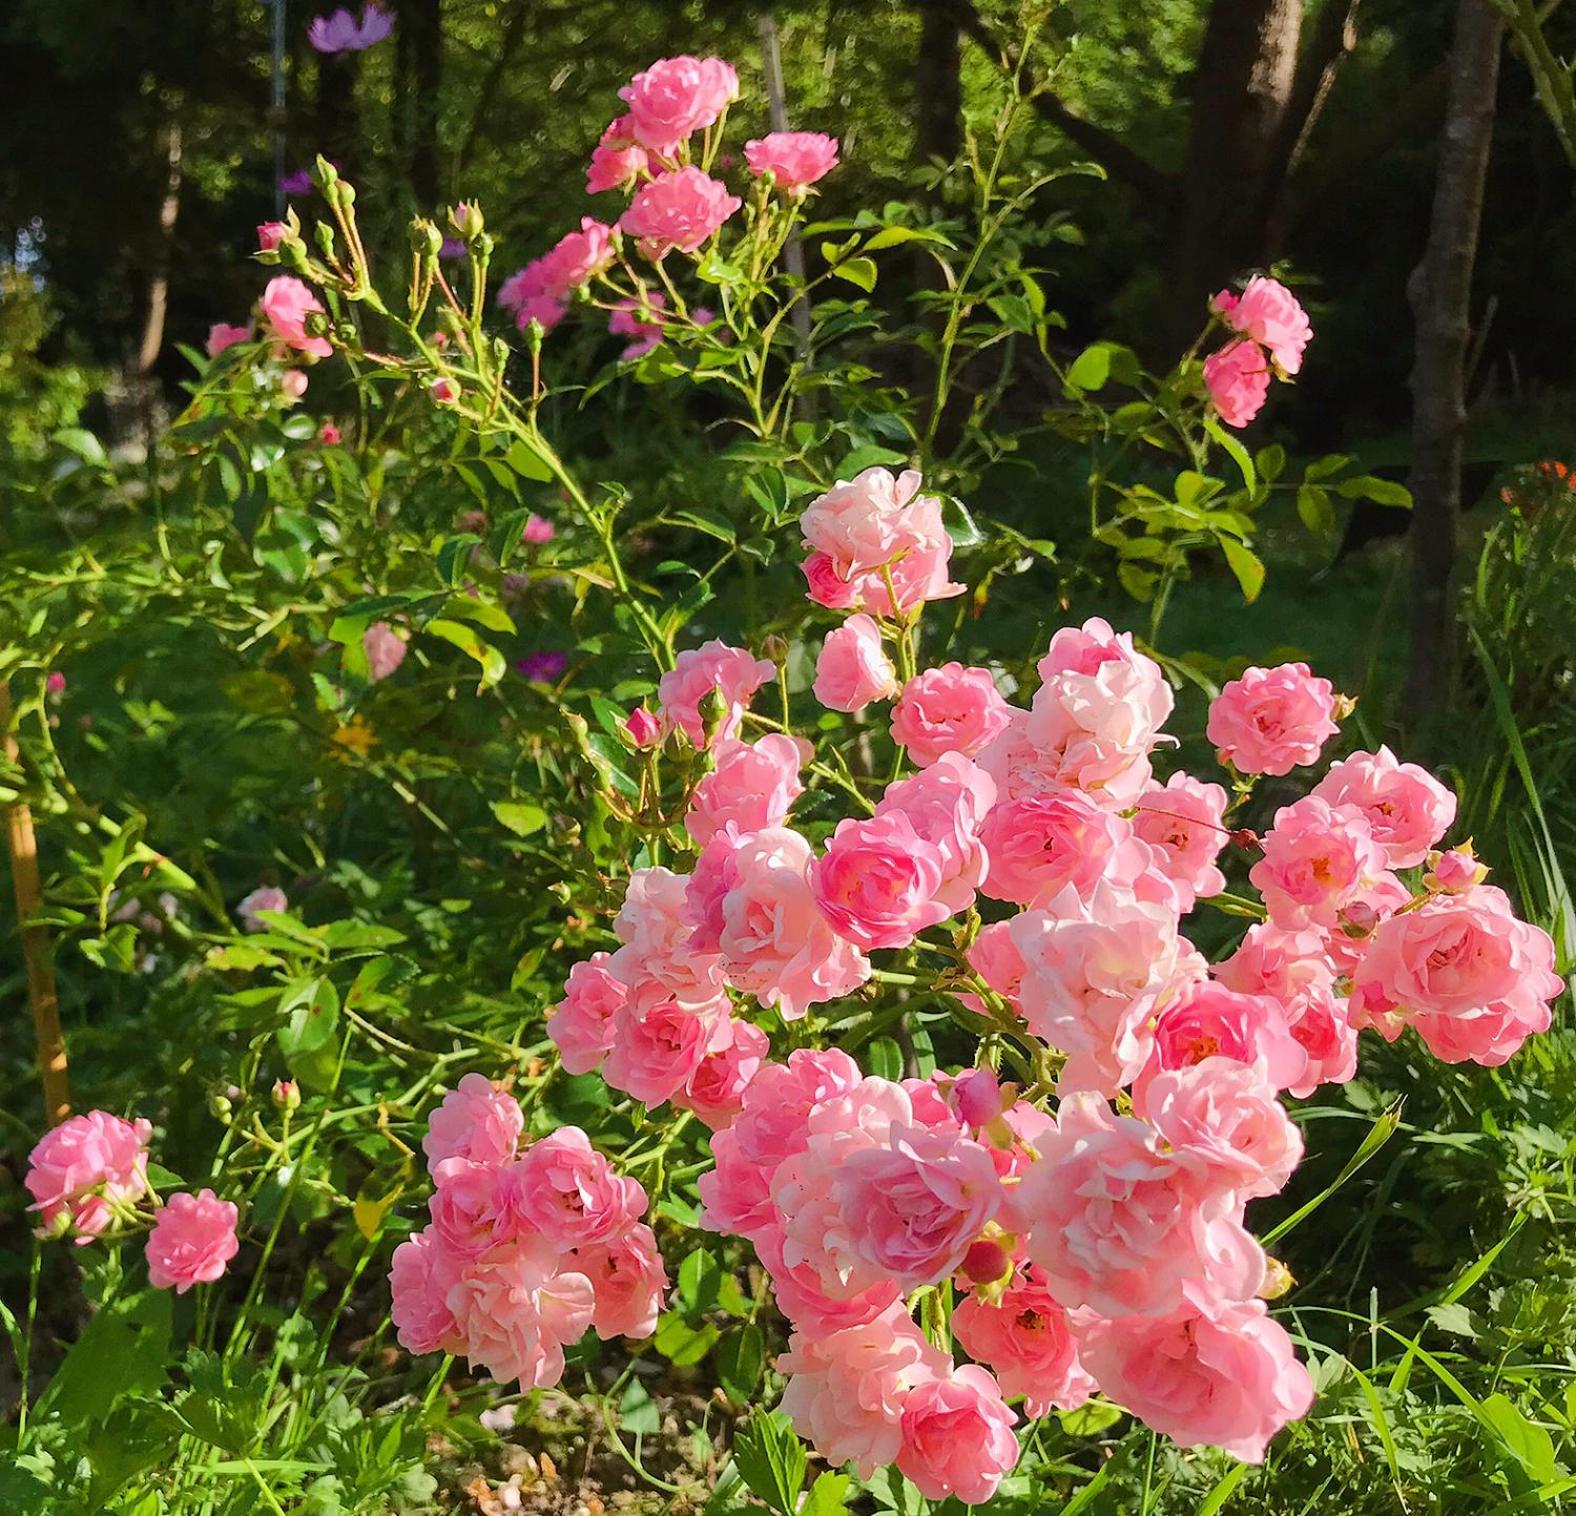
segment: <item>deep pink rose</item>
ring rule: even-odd
[[[636,142],[628,117],[623,117],[609,124],[593,152],[586,176],[586,190],[589,195],[616,189],[629,190],[648,169],[649,160],[646,151]]]
[[[619,221],[617,229],[636,240],[643,255],[655,263],[676,249],[689,253],[697,251],[741,206],[741,200],[727,192],[726,186],[692,165],[662,173],[641,186]]]
[[[332,346],[326,338],[307,334],[306,320],[309,315],[324,314],[324,307],[304,282],[290,275],[279,275],[269,281],[260,302],[260,312],[268,333],[286,348],[318,359],[332,355]]]
[[[714,639],[699,648],[678,653],[674,668],[662,675],[658,688],[659,713],[668,729],[681,729],[698,750],[707,747],[708,733],[699,707],[715,690],[720,698],[724,713],[716,736],[731,737],[737,733],[743,712],[754,692],[777,676],[774,664]]]
[[[1232,428],[1244,428],[1256,417],[1267,399],[1271,375],[1262,350],[1253,342],[1239,339],[1228,344],[1205,359],[1203,365],[1203,378],[1211,400],[1222,421]]]
[[[559,1048],[565,1072],[582,1075],[596,1068],[613,1044],[612,1015],[627,1000],[628,988],[607,968],[612,956],[604,951],[572,966],[562,998],[547,1021],[547,1034]]]
[[[40,1235],[72,1230],[80,1241],[99,1234],[110,1224],[112,1207],[131,1205],[147,1192],[146,1172],[151,1124],[143,1118],[129,1122],[99,1109],[66,1120],[48,1131],[31,1150],[24,1184],[34,1200],[29,1209],[40,1212]]]
[[[1295,662],[1272,668],[1248,668],[1240,678],[1227,683],[1210,706],[1206,731],[1222,762],[1230,764],[1243,774],[1286,775],[1293,767],[1315,763],[1325,742],[1339,731],[1334,718],[1335,698],[1331,681],[1313,675],[1305,663]]]
[[[897,690],[895,670],[883,647],[879,629],[868,615],[851,616],[844,624],[827,635],[817,660],[814,688],[817,700],[830,709],[855,713],[877,699],[889,699]]]
[[[1218,1056],[1261,1067],[1270,1083],[1278,1089],[1301,1087],[1307,1076],[1307,1056],[1290,1031],[1287,1005],[1272,995],[1239,993],[1212,979],[1201,979],[1168,1004],[1156,1019],[1153,1032],[1154,1059],[1146,1075],[1185,1068]]]
[[[613,228],[590,217],[582,217],[579,230],[567,234],[545,255],[542,261],[542,292],[553,299],[563,299],[610,266],[614,259]]]
[[[185,1294],[196,1283],[212,1283],[221,1277],[239,1249],[235,1230],[239,1212],[233,1203],[221,1200],[207,1187],[197,1194],[173,1193],[157,1213],[146,1247],[149,1281],[155,1288],[174,1288],[178,1294]]]
[[[1228,326],[1265,348],[1284,375],[1296,375],[1300,370],[1304,349],[1313,335],[1306,312],[1288,288],[1270,277],[1257,276],[1250,280],[1239,296],[1227,290],[1220,292],[1212,302]]]
[[[817,182],[837,165],[839,144],[836,139],[822,133],[800,132],[774,132],[763,138],[746,141],[744,153],[745,160],[751,172],[759,176],[771,173],[779,187],[789,190],[801,189]]]
[[[996,799],[996,784],[977,764],[957,753],[947,753],[918,774],[890,785],[875,810],[877,818],[899,813],[907,817],[919,838],[939,849],[942,875],[934,897],[953,914],[968,910],[989,866],[984,833]]]
[[[640,297],[630,296],[620,298],[609,316],[608,329],[610,335],[632,339],[620,354],[621,361],[634,362],[654,349],[663,339],[665,328],[660,313],[666,308],[666,298],[661,291],[644,290]]]
[[[670,157],[691,134],[714,124],[728,105],[739,98],[739,84],[736,72],[728,63],[716,58],[698,59],[687,55],[657,61],[635,75],[631,83],[618,91],[629,111],[621,124],[640,145],[662,157]]]
[[[935,898],[946,872],[942,849],[922,839],[905,813],[897,812],[864,820],[844,819],[838,825],[824,855],[813,865],[811,877],[816,901],[839,935],[863,950],[907,946],[921,931],[946,919],[952,912]]]
[[[971,758],[1008,727],[1009,707],[997,690],[990,670],[951,662],[919,673],[905,685],[891,715],[893,740],[904,746],[919,765],[929,765],[946,752],[956,752]]]
[[[708,1054],[690,1077],[681,1093],[673,1097],[674,1104],[694,1112],[713,1132],[725,1130],[742,1108],[744,1094],[756,1072],[769,1055],[769,1040],[766,1034],[749,1022],[735,1018],[731,1024],[731,1039],[727,1047]]]
[[[669,999],[642,1008],[627,1002],[615,1012],[612,1023],[613,1045],[602,1066],[602,1076],[609,1085],[651,1106],[658,1106],[680,1091],[708,1054],[727,1045],[729,1034],[729,1005],[724,995],[709,1003],[689,1006]]]
[[[512,1213],[562,1249],[607,1243],[628,1231],[645,1211],[646,1194],[638,1182],[615,1175],[606,1157],[592,1148],[585,1132],[570,1125],[530,1144],[508,1170],[508,1204]]]
[[[1059,793],[998,803],[986,820],[981,836],[990,861],[982,892],[991,898],[1027,906],[1043,904],[1069,886],[1086,897],[1099,881],[1122,878],[1130,882],[1144,862],[1131,846],[1133,831],[1131,824],[1074,788]]]
[[[222,322],[211,326],[205,345],[206,354],[212,359],[231,346],[249,341],[253,335],[251,326],[230,325]]]
[[[901,1427],[902,1443],[896,1461],[898,1469],[931,1501],[955,1496],[966,1504],[977,1505],[990,1500],[1004,1476],[1016,1465],[1020,1448],[1012,1430],[1016,1417],[1007,1407],[995,1379],[978,1365],[964,1364],[917,1385],[904,1403]]]

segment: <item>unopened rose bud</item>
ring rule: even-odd
[[[294,1080],[282,1079],[275,1082],[271,1094],[274,1105],[285,1112],[293,1112],[301,1106],[301,1096],[299,1088]]]
[[[714,687],[700,699],[697,707],[705,736],[705,746],[710,750],[723,731],[731,714],[731,704],[719,688]]]
[[[320,428],[319,437],[322,444],[329,446],[338,445],[342,439],[342,434],[340,428],[330,421],[325,421]]]
[[[779,665],[786,661],[790,648],[788,639],[777,633],[772,633],[765,638],[762,645],[762,654],[764,658]]]
[[[289,228],[281,221],[268,221],[257,226],[256,231],[259,252],[271,252],[276,250],[287,236]]]
[[[1488,869],[1473,856],[1472,846],[1469,841],[1460,848],[1444,852],[1431,852],[1427,860],[1428,871],[1424,877],[1424,884],[1431,891],[1455,895],[1466,895],[1487,877]]]
[[[1355,711],[1358,702],[1356,697],[1337,693],[1334,698],[1333,719],[1337,722],[1343,721]]]
[[[213,1115],[222,1120],[228,1118],[233,1110],[233,1102],[227,1094],[221,1093],[215,1093],[210,1100],[210,1109]]]
[[[50,695],[61,695],[67,687],[66,675],[55,670],[47,676],[45,683],[46,692]]]
[[[1257,834],[1249,828],[1243,828],[1230,831],[1228,835],[1228,840],[1230,844],[1240,849],[1257,849],[1262,846],[1261,841]]]
[[[994,1121],[1002,1113],[1002,1098],[1000,1084],[994,1071],[988,1068],[977,1068],[961,1075],[953,1086],[954,1104],[959,1116],[969,1127],[982,1128]]]
[[[979,1285],[989,1285],[999,1280],[1010,1269],[1012,1262],[1010,1255],[1000,1241],[992,1238],[982,1238],[971,1244],[965,1255],[960,1271],[973,1283]]]
[[[462,202],[453,207],[449,213],[450,224],[459,236],[470,242],[483,234],[485,221],[480,207],[472,203]]]
[[[637,750],[649,749],[657,745],[662,738],[661,722],[642,705],[637,707],[624,719],[623,727],[630,741]]]
[[[456,402],[459,397],[459,389],[449,378],[441,377],[431,382],[429,392],[433,400],[441,404],[450,404]]]
[[[1358,939],[1370,936],[1378,924],[1379,916],[1374,906],[1367,902],[1359,900],[1353,902],[1344,908],[1339,917],[1341,928],[1346,936]]]
[[[434,257],[438,256],[443,244],[442,233],[434,223],[425,218],[416,217],[409,224],[409,238],[412,249],[416,253]]]
[[[1294,1276],[1284,1263],[1273,1257],[1268,1259],[1263,1283],[1258,1293],[1258,1299],[1271,1300],[1280,1298],[1290,1291],[1296,1283]]]
[[[321,189],[326,190],[340,181],[336,166],[322,155],[318,155],[311,173],[312,181]]]

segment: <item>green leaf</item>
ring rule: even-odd
[[[339,1017],[339,997],[336,989],[328,979],[320,977],[296,984],[282,1000],[279,1009],[287,1019],[277,1034],[278,1045],[288,1062],[305,1057],[323,1048],[333,1039]]]
[[[167,1380],[173,1297],[170,1291],[149,1289],[117,1299],[93,1317],[56,1372],[38,1405],[40,1423],[46,1411],[55,1414],[68,1426],[103,1419],[119,1399],[128,1394],[157,1395]]]
[[[1546,1429],[1531,1421],[1504,1393],[1496,1392],[1484,1398],[1481,1404],[1481,1417],[1494,1431],[1507,1450],[1524,1466],[1530,1475],[1541,1482],[1553,1481],[1560,1472],[1556,1463],[1552,1440]]]
[[[734,1461],[751,1491],[781,1516],[795,1516],[798,1498],[807,1467],[807,1456],[785,1416],[779,1412],[760,1412],[735,1437],[732,1450]]]
[[[757,1394],[765,1361],[764,1339],[760,1328],[751,1322],[729,1332],[723,1338],[716,1355],[719,1379],[725,1394],[737,1405],[748,1405]]]
[[[846,1495],[851,1482],[849,1476],[828,1472],[824,1472],[817,1477],[800,1509],[799,1516],[841,1516],[848,1508]]]
[[[1382,505],[1410,509],[1413,503],[1410,491],[1400,483],[1369,475],[1360,475],[1340,481],[1335,487],[1338,493],[1347,498],[1365,498]]]
[[[1265,581],[1265,566],[1253,551],[1233,538],[1222,536],[1217,539],[1227,561],[1238,581],[1247,602],[1252,603],[1257,599]]]
[[[552,469],[542,456],[523,439],[517,438],[511,445],[505,455],[506,460],[511,468],[522,477],[541,482],[550,481],[553,477]]]
[[[1252,457],[1242,443],[1228,433],[1214,418],[1210,417],[1205,422],[1205,428],[1208,433],[1236,463],[1246,488],[1250,492],[1257,490],[1257,477]]]
[[[707,1252],[697,1249],[687,1255],[680,1267],[678,1277],[678,1300],[689,1315],[698,1315],[716,1305],[720,1294],[722,1271],[715,1259]]]
[[[1065,381],[1070,388],[1082,391],[1096,391],[1102,388],[1109,378],[1111,363],[1111,344],[1100,342],[1087,347],[1066,371]]]
[[[1326,535],[1333,533],[1335,526],[1334,509],[1327,490],[1306,484],[1298,485],[1296,493],[1296,504],[1299,517],[1308,530],[1317,534]]]
[[[547,812],[539,806],[526,802],[501,801],[492,803],[491,809],[495,817],[507,830],[519,837],[527,837],[542,829],[546,825],[548,818]]]
[[[481,537],[472,533],[462,533],[445,539],[437,554],[437,566],[440,578],[451,587],[460,584],[468,571],[472,550],[481,543]]]
[[[836,276],[854,285],[867,293],[873,292],[878,278],[877,264],[870,258],[861,256],[847,259],[835,265],[832,271]]]
[[[502,679],[507,667],[503,654],[481,638],[470,625],[438,617],[427,623],[423,630],[450,643],[472,657],[482,668],[482,687],[494,686]]]

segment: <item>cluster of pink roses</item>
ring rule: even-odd
[[[40,1237],[72,1236],[79,1246],[124,1227],[139,1228],[148,1220],[140,1205],[151,1196],[147,1172],[151,1124],[143,1118],[131,1122],[96,1109],[64,1121],[44,1135],[32,1150],[24,1182],[40,1218]],[[184,1293],[197,1283],[210,1283],[220,1278],[238,1251],[236,1206],[205,1188],[196,1194],[174,1193],[156,1209],[145,1247],[150,1284]]]
[[[610,268],[619,255],[621,237],[629,237],[647,261],[658,263],[675,251],[695,255],[744,203],[709,172],[716,148],[712,133],[741,92],[736,70],[721,59],[683,56],[655,61],[618,92],[628,109],[603,132],[587,171],[588,194],[619,190],[633,197],[615,226],[587,217],[551,249],[509,277],[499,289],[498,300],[523,330],[533,321],[549,331],[563,318],[573,294]],[[743,156],[751,174],[799,200],[838,162],[838,142],[820,133],[778,132],[747,142]],[[665,327],[666,296],[637,280],[638,294],[618,296],[610,305],[609,331],[633,339],[622,356],[636,359],[660,341]],[[695,309],[689,316],[699,327],[709,325],[712,313]],[[698,132],[708,134],[698,156],[691,143]]]
[[[1222,420],[1231,427],[1244,427],[1256,416],[1266,401],[1272,376],[1288,380],[1300,371],[1303,353],[1313,333],[1306,313],[1291,291],[1273,278],[1258,276],[1251,279],[1239,294],[1225,289],[1215,296],[1211,307],[1235,336],[1204,360],[1203,376],[1209,396]]]
[[[518,1380],[524,1388],[554,1384],[564,1371],[563,1350],[592,1328],[603,1338],[650,1336],[667,1280],[652,1232],[642,1221],[647,1197],[638,1182],[618,1177],[579,1128],[565,1127],[543,1139],[522,1145],[523,1117],[517,1101],[477,1073],[465,1076],[433,1113],[423,1147],[436,1188],[430,1202],[431,1224],[398,1246],[392,1264],[393,1317],[400,1341],[412,1352],[462,1353],[500,1381]]]

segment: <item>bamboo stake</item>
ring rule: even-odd
[[[52,1127],[67,1118],[71,1111],[68,1064],[47,927],[31,920],[42,908],[43,903],[35,834],[30,809],[20,798],[7,809],[7,843],[26,972],[29,1003],[33,1019],[47,1121]],[[6,758],[15,765],[20,759],[20,749],[11,728],[12,708],[7,681],[0,680],[0,721]]]

